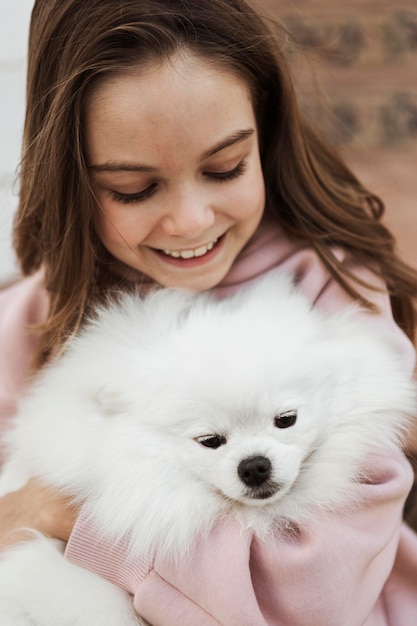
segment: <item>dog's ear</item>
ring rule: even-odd
[[[415,387],[404,365],[404,360],[396,345],[380,328],[366,320],[358,320],[340,315],[334,319],[339,322],[338,327],[333,326],[333,332],[328,332],[327,337],[317,355],[317,361],[330,376],[332,395],[339,403],[343,410],[357,412],[361,411],[365,414],[378,413],[389,415],[413,414],[415,409]]]
[[[118,415],[124,413],[128,410],[130,404],[128,398],[125,397],[121,391],[111,387],[112,386],[105,385],[98,389],[94,394],[92,398],[93,401],[103,415],[110,416]]]

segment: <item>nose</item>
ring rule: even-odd
[[[173,198],[171,203],[163,218],[162,223],[163,228],[166,234],[170,236],[177,236],[185,238],[196,238],[213,225],[215,218],[215,213],[213,209],[204,194],[198,192],[198,190],[191,190],[183,189]]]
[[[242,482],[249,487],[258,487],[262,485],[270,478],[271,474],[272,465],[269,459],[263,456],[253,456],[242,460],[238,466],[238,474]]]

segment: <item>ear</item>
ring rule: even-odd
[[[128,399],[124,396],[121,391],[106,385],[98,389],[92,397],[92,401],[99,409],[102,414],[106,416],[112,416],[122,414],[128,410],[130,403]]]

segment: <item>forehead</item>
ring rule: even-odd
[[[109,77],[101,82],[90,95],[86,108],[85,121],[87,145],[90,160],[102,159],[134,158],[140,146],[151,160],[154,152],[160,157],[160,151],[173,150],[186,154],[205,146],[209,146],[232,130],[256,125],[250,90],[246,82],[233,71],[189,54],[182,54],[162,62],[149,64],[145,67]]]

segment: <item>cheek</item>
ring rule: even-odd
[[[94,225],[97,233],[102,242],[106,245],[111,243],[115,244],[119,244],[123,242],[129,242],[136,245],[142,241],[146,236],[147,232],[147,226],[132,206],[128,211],[125,207],[115,207],[104,204],[102,208],[98,208],[94,217]]]
[[[100,239],[104,242],[110,238],[110,230],[115,232],[115,231],[112,225],[112,222],[103,211],[103,210],[99,208],[95,210],[94,219],[94,227],[97,234]]]
[[[236,205],[239,206],[239,215],[244,218],[249,218],[253,216],[259,216],[263,212],[265,204],[265,188],[263,176],[260,169],[256,169],[251,175],[246,178],[245,182],[241,186],[239,190],[239,197],[235,199]]]

